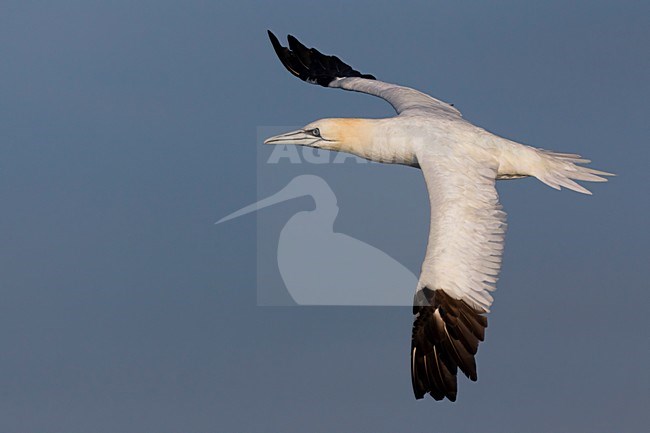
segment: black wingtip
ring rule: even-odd
[[[289,44],[289,48],[293,50],[294,50],[299,47],[300,48],[307,49],[304,45],[297,40],[293,35],[289,34],[287,36],[287,40]]]
[[[275,49],[277,45],[279,48],[280,44],[278,38],[269,30],[267,28],[267,33],[270,40],[274,49]],[[277,52],[277,49],[276,50]]]
[[[283,48],[278,38],[269,30],[267,30],[267,33],[274,49],[276,53],[280,58],[280,52],[281,54]]]
[[[374,80],[376,78],[369,74],[363,74],[355,70],[335,56],[324,55],[314,48],[308,48],[292,35],[287,36],[289,48],[282,46],[277,37],[270,30],[266,30],[275,52],[278,57],[287,70],[304,81],[326,87],[333,81],[338,78],[353,77],[365,78]]]
[[[454,299],[442,290],[431,290],[425,287],[416,296],[414,307],[415,318],[413,328],[411,351],[411,369],[413,389],[416,399],[421,399],[427,392],[436,400],[448,399],[455,402],[457,396],[457,370],[460,369],[472,382],[477,380],[475,356],[479,343],[483,339],[487,321],[484,310],[473,308],[462,300]]]

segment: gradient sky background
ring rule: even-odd
[[[267,6],[245,1],[53,2],[3,1],[0,7],[0,268],[0,432],[308,432],[357,431],[390,432],[645,432],[650,423],[649,252],[649,223],[650,3],[642,1],[536,2],[335,2],[276,1]],[[504,264],[487,335],[478,355],[479,382],[460,379],[458,403],[413,400],[408,361],[412,318],[410,308],[359,308],[257,307],[256,219],[253,215],[219,226],[213,222],[256,199],[258,126],[301,125],[322,117],[378,117],[392,115],[390,106],[371,97],[305,85],[287,73],[275,57],[265,33],[268,27],[282,37],[289,32],[324,52],[336,54],[363,72],[426,91],[457,106],[469,120],[501,135],[539,147],[579,153],[595,161],[592,166],[620,174],[607,184],[592,184],[593,197],[553,190],[532,179],[499,183],[499,191],[510,220]],[[334,182],[341,210],[335,229],[379,246],[417,272],[426,240],[428,207],[421,173],[409,168],[372,166]],[[266,236],[277,235],[288,217],[313,205],[306,198],[275,207]],[[354,206],[361,196],[372,205]]]

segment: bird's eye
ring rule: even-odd
[[[320,137],[321,136],[320,134],[320,130],[317,128],[311,130],[311,134],[316,137]]]

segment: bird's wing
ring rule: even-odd
[[[445,398],[455,401],[457,389],[456,373],[458,368],[474,382],[477,378],[475,358],[479,341],[483,341],[487,320],[485,316],[492,302],[490,291],[494,290],[500,266],[505,234],[505,214],[502,210],[495,187],[497,162],[475,159],[467,155],[462,157],[436,154],[433,150],[426,150],[418,153],[418,160],[424,174],[430,200],[431,212],[430,230],[426,256],[423,264],[413,309],[415,316],[412,337],[411,360],[412,383],[416,398],[421,398],[428,392],[436,401]]]
[[[287,70],[304,81],[326,87],[338,88],[365,93],[379,97],[390,103],[399,114],[415,114],[425,112],[451,116],[460,117],[461,113],[451,105],[414,89],[376,80],[374,76],[360,73],[342,61],[337,56],[324,55],[314,48],[307,48],[294,37],[289,34],[288,39],[289,48],[283,47],[274,34],[268,31],[269,37],[277,55]]]

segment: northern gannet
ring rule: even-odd
[[[499,202],[495,180],[533,176],[556,190],[563,187],[585,194],[592,194],[574,180],[601,182],[613,174],[578,165],[591,162],[574,154],[553,152],[524,145],[498,136],[468,122],[453,106],[414,89],[376,80],[374,76],[358,72],[335,56],[324,55],[315,49],[306,47],[289,34],[287,48],[269,31],[271,43],[283,65],[294,75],[311,84],[365,93],[382,98],[392,105],[397,113],[395,117],[379,119],[346,118],[317,120],[298,130],[265,139],[264,144],[290,144],[349,153],[377,162],[399,164],[420,168],[424,175],[430,201],[431,215],[427,249],[414,298],[411,352],[411,376],[415,398],[420,399],[428,393],[436,400],[448,399],[455,402],[457,395],[457,372],[459,368],[472,382],[477,380],[475,356],[487,326],[487,316],[501,263],[506,226],[506,215]]]

